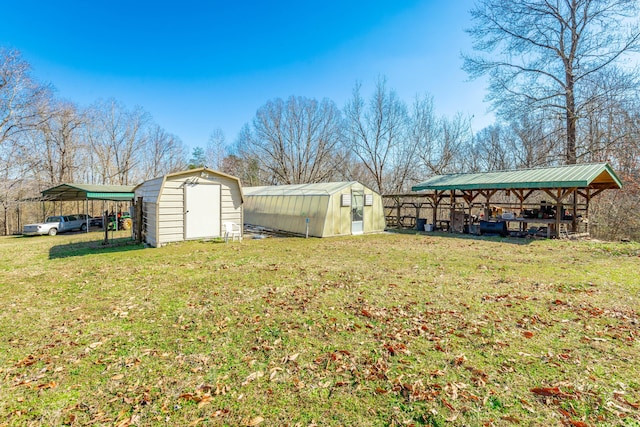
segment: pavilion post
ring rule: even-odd
[[[572,221],[572,232],[575,233],[577,232],[577,199],[578,193],[576,188],[573,193],[573,200]]]
[[[453,190],[450,190],[450,208],[449,229],[449,233],[453,233],[453,228],[455,217],[455,189],[451,189]]]
[[[588,188],[586,189],[585,200],[585,212],[586,228],[586,232],[589,236],[590,234],[590,221],[589,216],[590,196],[590,189]]]
[[[432,222],[433,226],[433,230],[435,230],[436,225],[437,221],[437,211],[439,203],[438,196],[438,192],[437,189],[434,193],[433,198]]]

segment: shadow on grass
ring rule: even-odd
[[[410,235],[418,235],[451,239],[464,240],[469,240],[490,241],[516,245],[528,245],[539,240],[546,240],[546,238],[538,237],[502,237],[498,235],[485,235],[463,234],[451,233],[439,231],[430,232],[418,231],[414,229],[387,229],[386,231],[390,233]]]
[[[131,237],[124,237],[111,239],[106,243],[102,240],[89,241],[85,242],[77,242],[68,244],[52,246],[49,252],[49,259],[54,259],[89,255],[105,253],[124,252],[144,249],[144,245],[136,243]]]

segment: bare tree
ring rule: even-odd
[[[369,173],[374,183],[374,188],[381,193],[398,186],[384,180],[393,169],[394,164],[397,165],[408,157],[412,153],[407,147],[409,141],[406,137],[407,113],[405,105],[392,90],[387,90],[385,78],[379,78],[372,96],[367,104],[360,94],[361,86],[360,82],[354,87],[352,99],[348,102],[344,109],[346,118],[346,141],[352,152],[362,163]]]
[[[511,155],[513,167],[518,168],[532,168],[562,164],[564,159],[564,151],[561,143],[564,133],[564,129],[561,125],[561,121],[556,118],[547,118],[539,111],[533,111],[513,116],[503,127],[503,139],[508,151]]]
[[[432,116],[429,120],[429,124],[428,128],[423,126],[427,134],[422,138],[424,145],[419,148],[419,155],[426,169],[433,174],[441,174],[463,172],[474,168],[465,161],[465,156],[469,155],[472,144],[473,136],[469,117],[457,112],[451,119],[444,117],[436,119]]]
[[[51,97],[51,90],[49,86],[38,83],[30,76],[30,66],[17,51],[0,48],[0,203],[3,209],[3,214],[1,220],[3,233],[7,235],[10,231],[10,209],[19,207],[19,200],[27,196],[27,190],[33,190],[37,194],[37,187],[35,191],[27,178],[33,166],[33,153],[25,147],[29,137],[28,132],[33,130],[43,119],[39,114],[38,106],[44,104]]]
[[[140,155],[144,152],[148,134],[144,130],[149,121],[148,115],[139,107],[129,110],[112,98],[108,100],[96,103],[91,110],[91,116],[87,136],[91,144],[92,155],[98,166],[97,174],[100,183],[107,184],[127,185],[133,182],[134,173],[140,165]]]
[[[181,140],[176,136],[167,132],[158,125],[152,125],[148,131],[146,139],[146,148],[141,155],[141,170],[138,174],[142,180],[160,176],[169,173],[178,171],[186,167],[186,150]]]
[[[637,20],[638,0],[478,0],[471,14],[475,24],[468,32],[473,38],[475,51],[485,52],[488,56],[465,56],[464,68],[473,77],[488,75],[490,79],[489,97],[503,115],[511,115],[516,111],[539,109],[546,111],[547,118],[562,114],[565,124],[565,139],[564,150],[565,162],[569,164],[576,163],[578,159],[577,134],[578,122],[588,101],[583,88],[592,77],[606,69],[620,63],[627,54],[637,50],[640,46],[640,31]]]
[[[39,181],[50,185],[54,185],[65,182],[74,182],[79,168],[78,159],[78,153],[83,148],[80,139],[80,131],[83,124],[83,118],[75,105],[69,102],[53,100],[40,106],[39,111],[42,120],[32,133],[33,134],[31,150],[38,155],[34,159],[34,175],[44,174]]]
[[[223,165],[223,161],[227,154],[227,149],[224,132],[220,128],[216,128],[211,134],[207,145],[205,149],[206,164],[207,166],[216,170],[221,170]]]
[[[263,176],[267,179],[267,183],[278,184],[288,184],[321,182],[330,179],[339,167],[341,159],[335,153],[341,142],[341,113],[332,101],[326,99],[319,101],[302,97],[291,96],[286,102],[280,99],[269,101],[257,111],[252,128],[245,127],[240,134],[238,141],[238,151],[242,158],[256,160]]]
[[[23,60],[19,52],[0,48],[0,145],[3,145],[18,134],[32,128],[42,121],[38,111],[37,106],[51,95],[50,87],[36,82],[30,77],[30,65]]]
[[[479,172],[505,170],[513,168],[513,159],[505,141],[505,133],[502,127],[497,125],[493,125],[482,130],[475,135],[471,151],[467,157],[467,163],[469,166],[465,169],[471,172]]]

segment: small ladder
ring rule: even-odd
[[[567,228],[567,224],[563,223],[561,223],[559,227],[558,237],[567,239],[569,238],[569,234]]]

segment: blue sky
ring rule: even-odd
[[[460,52],[470,52],[470,40],[464,29],[470,25],[468,12],[474,4],[472,0],[277,1],[228,2],[183,0],[179,2],[115,0],[105,1],[29,1],[11,0],[2,7],[4,19],[0,28],[0,46],[18,49],[32,66],[34,78],[55,85],[59,97],[87,106],[99,99],[114,97],[128,107],[141,106],[167,131],[178,136],[190,147],[205,147],[214,128],[223,129],[228,143],[233,143],[243,124],[251,122],[258,108],[274,97],[286,99],[290,95],[332,99],[340,108],[345,105],[357,81],[363,84],[363,95],[369,97],[378,76],[386,77],[388,86],[409,104],[416,95],[433,95],[437,114],[451,116],[457,112],[473,116],[474,132],[491,123],[493,118],[484,102],[485,85],[483,81],[470,82],[461,68]]]

